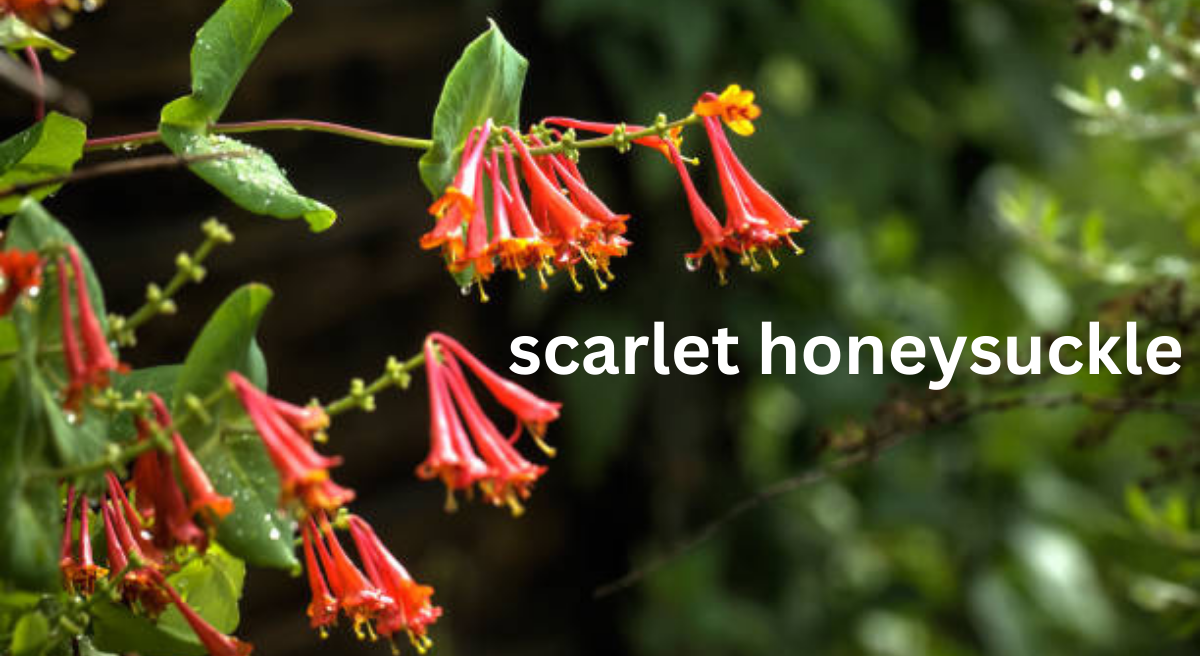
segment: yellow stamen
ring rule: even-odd
[[[446,496],[444,504],[444,511],[448,513],[455,513],[458,509],[458,503],[456,497],[452,488],[448,487],[446,489]]]
[[[516,494],[510,490],[505,496],[504,500],[510,509],[513,518],[522,516],[526,511],[518,499]]]
[[[557,452],[555,448],[547,444],[542,437],[542,436],[535,432],[531,431],[531,436],[537,446],[549,457],[555,457]]]
[[[481,303],[487,303],[490,299],[487,295],[482,282],[482,279],[477,277],[475,281],[479,290],[480,297]]]
[[[576,292],[582,293],[584,290],[583,286],[579,283],[574,265],[570,265],[568,269],[571,280],[573,285]]]

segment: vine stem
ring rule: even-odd
[[[411,372],[425,363],[424,351],[402,362],[394,358],[389,359],[384,372],[375,380],[367,385],[360,379],[352,381],[350,394],[326,404],[322,407],[328,416],[333,417],[354,409],[362,409],[369,412],[374,408],[373,396],[393,386],[402,389],[408,388]]]
[[[1021,408],[1058,409],[1068,407],[1083,407],[1096,411],[1116,414],[1139,413],[1158,413],[1200,417],[1200,404],[1134,397],[1108,397],[1082,393],[1034,394],[975,402],[929,422],[920,430],[895,430],[876,437],[868,443],[859,445],[828,462],[775,482],[744,498],[663,552],[617,578],[594,589],[593,599],[602,599],[630,588],[686,554],[706,543],[743,515],[791,492],[828,479],[857,465],[874,460],[879,454],[901,444],[913,436],[932,429],[956,425],[978,415],[1009,411]]]
[[[277,131],[307,131],[327,133],[386,146],[429,151],[433,146],[433,140],[429,139],[390,134],[331,122],[303,119],[269,119],[265,120],[214,124],[208,128],[210,132],[220,134],[232,134]],[[85,142],[84,152],[133,148],[162,141],[162,134],[157,130],[91,139]],[[618,137],[615,133],[604,136],[567,143],[560,141],[548,146],[531,149],[533,155],[557,154],[570,149],[582,149],[618,146]],[[624,134],[624,140],[629,142],[646,137],[663,135],[673,128],[699,123],[700,118],[693,114],[671,122],[662,121],[651,127]]]
[[[45,116],[45,111],[46,87],[45,76],[36,49],[32,46],[26,46],[24,53],[33,76],[35,88],[34,91],[34,115],[35,121],[41,121]]]

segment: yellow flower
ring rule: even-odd
[[[710,92],[703,94],[692,110],[699,116],[720,116],[726,125],[736,133],[742,136],[750,136],[754,131],[753,121],[761,115],[761,108],[754,103],[755,95],[753,91],[742,89],[738,84],[730,84],[719,96]]]

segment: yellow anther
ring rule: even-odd
[[[534,440],[536,445],[549,457],[556,457],[556,449],[545,442],[542,436],[531,432],[532,439]]]
[[[573,285],[576,292],[583,292],[584,290],[583,286],[579,283],[574,265],[571,265],[568,269],[571,280]]]
[[[487,303],[490,299],[487,295],[482,282],[482,278],[476,278],[475,281],[479,290],[480,297],[481,303]]]

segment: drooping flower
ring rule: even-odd
[[[330,479],[329,469],[340,464],[340,458],[323,456],[317,453],[296,422],[294,414],[281,410],[275,399],[258,389],[238,372],[229,372],[228,378],[261,439],[281,479],[283,501],[297,500],[309,513],[319,510],[336,510],[353,499],[355,492],[337,485]]]
[[[738,84],[731,84],[719,95],[709,92],[702,95],[693,108],[694,114],[704,117],[718,117],[736,133],[743,136],[752,135],[755,129],[753,123],[761,114],[761,108],[754,103],[755,95],[753,91],[742,89]]]
[[[393,600],[371,582],[353,562],[344,550],[326,516],[323,512],[318,515],[319,525],[308,517],[308,530],[323,542],[328,552],[317,551],[325,571],[332,572],[329,579],[340,609],[351,621],[356,635],[359,639],[375,637],[375,622],[394,604]]]
[[[694,224],[701,237],[701,246],[695,251],[684,256],[689,269],[694,270],[698,268],[706,255],[711,256],[718,273],[719,281],[723,284],[727,283],[726,270],[730,264],[724,250],[728,247],[723,227],[697,191],[675,145],[670,143],[669,148],[671,160],[679,175],[687,197]]]
[[[316,553],[316,548],[325,549],[314,529],[311,521],[305,521],[301,526],[306,573],[312,595],[312,599],[307,608],[307,614],[310,619],[310,626],[318,631],[322,639],[327,638],[329,627],[336,624],[338,609],[337,599],[332,595],[326,580],[326,574],[322,572]]]
[[[70,245],[67,250],[71,261],[80,329],[80,335],[83,343],[86,370],[89,381],[99,388],[108,387],[109,372],[120,370],[121,366],[113,354],[99,321],[93,310],[78,249]]]
[[[528,462],[513,446],[524,426],[548,453],[554,453],[542,440],[546,424],[558,417],[559,404],[543,400],[517,385],[498,376],[452,339],[439,333],[433,333],[425,340],[426,368],[430,388],[431,438],[431,453],[416,471],[422,479],[440,478],[448,489],[447,510],[455,508],[453,492],[478,487],[486,501],[498,506],[507,505],[516,516],[523,512],[522,501],[528,497],[532,486],[545,471],[545,467]],[[505,438],[483,411],[459,362],[460,357],[502,405],[514,413],[516,429],[511,437]]]
[[[159,586],[155,585],[155,577],[160,574],[155,563],[142,552],[121,511],[112,500],[106,500],[102,504],[110,578],[120,577],[117,582],[125,602],[139,604],[147,615],[155,617],[164,609],[168,601]]]
[[[798,254],[802,252],[790,235],[803,229],[806,223],[792,217],[750,176],[733,152],[718,119],[714,117],[705,117],[704,123],[712,148],[727,212],[725,230],[727,237],[735,243],[738,251],[745,257],[752,268],[757,268],[756,254],[761,251],[766,254],[774,266],[779,265],[772,251],[785,243]]]
[[[198,639],[210,656],[249,656],[253,649],[252,645],[220,632],[202,617],[186,603],[175,589],[161,573],[155,571],[151,573],[154,581],[179,611]]]
[[[431,417],[431,448],[428,456],[416,469],[417,476],[425,480],[439,478],[447,488],[446,509],[451,512],[457,508],[455,491],[470,491],[477,481],[487,475],[488,467],[478,456],[472,448],[458,413],[450,397],[450,390],[446,381],[446,370],[438,360],[438,352],[432,339],[427,339],[424,344]]]
[[[61,334],[63,354],[68,377],[67,386],[63,393],[65,409],[79,411],[85,392],[103,389],[108,386],[111,372],[125,370],[125,366],[118,361],[110,349],[107,339],[92,306],[79,253],[75,247],[69,246],[68,251],[70,266],[70,279],[74,281],[75,317],[72,312],[66,259],[60,257],[57,262],[57,274],[60,309]]]
[[[153,541],[158,548],[168,550],[178,545],[189,545],[204,551],[208,543],[208,535],[193,520],[182,490],[175,476],[169,456],[158,449],[152,449],[136,457],[134,468],[134,483],[139,503],[149,505],[154,522]],[[135,417],[134,421],[139,441],[151,439],[152,428],[147,420],[141,417]],[[161,430],[170,430],[170,419],[168,415],[156,418],[155,422]],[[152,403],[158,397],[151,394]],[[160,400],[154,405],[162,405]]]
[[[449,265],[456,266],[461,263],[466,247],[464,240],[464,227],[476,213],[476,205],[484,203],[479,190],[483,172],[483,156],[491,131],[490,118],[482,127],[472,130],[464,146],[459,168],[451,184],[429,208],[429,212],[437,219],[434,228],[421,237],[420,244],[423,249],[431,249],[441,247]]]
[[[187,493],[188,513],[193,516],[201,516],[211,526],[232,512],[234,502],[228,497],[218,494],[204,470],[178,431],[173,429],[171,416],[165,404],[157,394],[151,393],[147,396],[151,401],[157,422],[164,431],[169,429],[180,477]],[[170,474],[169,466],[165,473]]]
[[[624,254],[626,242],[618,236],[623,229],[623,219],[609,222],[592,218],[551,180],[551,176],[562,178],[556,171],[555,159],[551,157],[540,160],[531,153],[519,134],[505,126],[506,134],[520,157],[525,180],[530,189],[533,217],[544,217],[545,225],[538,228],[550,236],[555,249],[554,266],[567,270],[577,291],[584,289],[576,277],[575,265],[583,260],[594,273],[601,290],[606,286],[599,273],[608,271],[608,260]]]
[[[90,596],[94,591],[96,581],[107,574],[107,569],[94,562],[89,523],[89,507],[86,495],[80,495],[80,501],[78,551],[78,558],[74,554],[74,528],[73,513],[75,506],[75,490],[73,486],[68,486],[67,510],[60,556],[60,567],[63,571],[68,588]]]
[[[553,455],[555,451],[543,441],[548,424],[558,419],[562,404],[541,398],[514,382],[499,375],[480,361],[458,341],[443,333],[435,332],[430,334],[428,340],[448,349],[471,370],[474,375],[482,382],[501,405],[513,413],[518,422],[518,429],[525,427],[548,455]]]
[[[164,555],[158,546],[154,544],[153,536],[147,531],[141,514],[130,502],[120,482],[112,471],[106,473],[107,490],[116,510],[123,514],[123,520],[130,528],[130,532],[136,543],[142,556],[147,560],[157,566],[164,566]],[[140,497],[144,488],[137,486],[136,478],[134,484]],[[153,506],[150,502],[149,509],[153,511]],[[155,461],[155,472],[157,472],[157,461]]]
[[[406,631],[413,645],[422,653],[433,645],[427,634],[428,627],[442,615],[442,608],[432,605],[431,600],[434,590],[431,586],[418,584],[405,568],[385,546],[371,526],[360,517],[351,514],[348,519],[350,530],[360,557],[371,581],[376,587],[393,600],[393,605],[381,615],[376,624],[377,631],[387,639],[400,631]]]
[[[26,252],[14,249],[4,250],[0,252],[0,316],[6,316],[21,295],[41,285],[42,262],[36,250]]]

